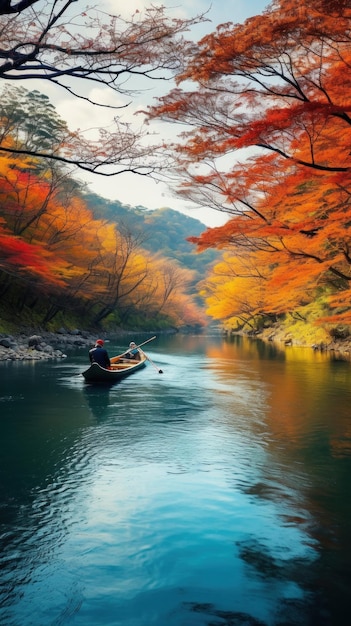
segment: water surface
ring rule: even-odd
[[[268,344],[238,338],[229,341],[217,336],[160,337],[146,348],[154,364],[110,387],[85,385],[80,373],[87,363],[86,349],[70,353],[65,361],[42,363],[9,363],[0,365],[0,560],[0,623],[9,626],[239,626],[348,625],[351,545],[350,509],[351,447],[350,394],[351,364],[312,351],[292,348],[282,351]],[[110,355],[120,352],[124,345],[108,344]]]

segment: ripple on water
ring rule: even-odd
[[[38,371],[45,373],[40,395],[33,383],[22,392],[26,402],[26,412],[21,399],[16,420],[7,419],[10,452],[6,457],[13,481],[3,509],[0,561],[2,568],[0,589],[5,598],[2,618],[7,626],[34,625],[117,626],[201,626],[218,623],[248,624],[309,623],[307,618],[322,611],[316,601],[310,614],[306,608],[309,598],[321,600],[319,584],[328,592],[326,573],[339,556],[332,550],[349,528],[341,513],[348,507],[346,498],[339,510],[336,478],[346,472],[347,448],[338,444],[347,435],[348,401],[343,404],[339,387],[338,413],[332,420],[329,413],[336,396],[327,391],[318,407],[310,386],[321,394],[327,375],[317,384],[308,368],[297,375],[289,362],[269,363],[262,360],[242,363],[240,355],[223,361],[217,352],[215,357],[186,355],[155,359],[165,372],[162,377],[149,367],[139,376],[107,389],[87,389],[72,370],[60,368],[60,379],[49,380],[48,369],[39,364]],[[16,401],[16,393],[9,393],[11,407]],[[19,450],[19,432],[24,433]],[[16,463],[11,464],[12,453],[16,454]]]

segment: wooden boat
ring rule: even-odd
[[[141,353],[141,360],[127,359],[120,356],[117,356],[110,359],[111,365],[111,369],[105,369],[95,362],[85,371],[82,374],[86,382],[104,382],[102,383],[110,382],[114,382],[141,369],[145,366],[147,360],[145,355]]]

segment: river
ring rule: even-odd
[[[351,559],[351,364],[308,349],[289,347],[282,351],[273,345],[238,337],[176,336],[158,338],[146,347],[153,364],[110,387],[87,386],[80,373],[87,364],[86,349],[73,350],[64,361],[0,363],[0,625],[5,626],[347,626],[350,622]],[[111,357],[126,347],[119,342],[107,344]]]

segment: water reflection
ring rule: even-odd
[[[1,600],[0,621],[8,626],[32,626],[42,626],[73,623],[77,626],[151,626],[263,625],[341,626],[348,610],[351,552],[349,481],[351,476],[350,455],[349,396],[350,371],[347,363],[334,363],[311,351],[306,358],[292,349],[284,353],[251,341],[188,337],[161,338],[149,354],[165,373],[161,376],[151,367],[111,387],[87,386],[79,374],[87,355],[72,354],[65,364],[27,368],[3,368],[10,375],[1,378],[0,398],[6,409],[1,415],[0,495]]]
[[[83,392],[90,410],[95,419],[99,421],[106,419],[108,410],[110,403],[110,399],[111,385],[104,385],[94,386],[84,385]]]

